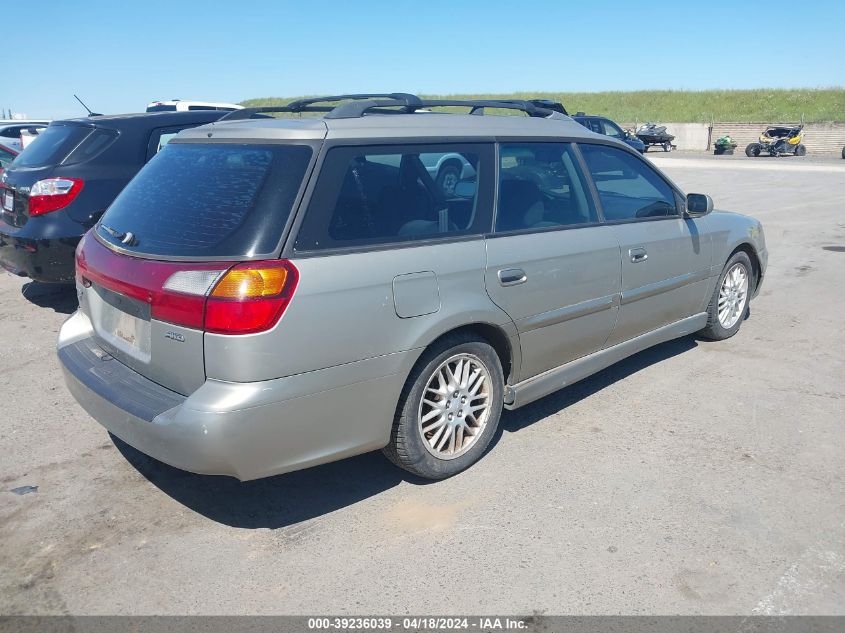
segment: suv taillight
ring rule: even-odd
[[[76,178],[49,178],[38,181],[32,185],[29,195],[29,216],[36,216],[59,210],[69,205],[77,196],[84,186],[84,180]]]
[[[150,304],[152,318],[182,326],[220,334],[247,334],[265,331],[275,326],[289,304],[298,283],[299,273],[293,263],[287,260],[272,260],[240,263],[222,262],[197,263],[156,261],[120,255],[103,246],[89,233],[82,240],[77,250],[77,280],[85,286],[93,281],[111,290]]]

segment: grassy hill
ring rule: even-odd
[[[427,97],[471,98],[543,98],[561,101],[570,112],[582,111],[592,114],[602,114],[620,122],[631,123],[639,121],[688,122],[799,122],[803,114],[804,122],[845,121],[845,88],[815,89],[795,89],[712,90],[702,91],[651,90],[647,91],[580,93],[530,92],[499,94],[423,95]],[[244,100],[241,105],[250,106],[282,105],[295,98],[260,98]]]

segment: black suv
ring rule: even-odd
[[[213,122],[225,115],[225,111],[193,111],[97,116],[52,122],[14,161],[0,177],[0,266],[15,274],[46,282],[72,282],[74,278],[74,251],[80,239],[95,223],[128,182],[172,137],[182,130]]]
[[[577,112],[572,118],[585,127],[596,133],[612,137],[625,143],[634,149],[641,153],[645,153],[645,144],[638,137],[629,134],[613,121],[603,116],[591,115],[587,115],[582,112]]]

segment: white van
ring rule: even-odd
[[[230,111],[242,109],[244,107],[236,104],[173,99],[168,101],[154,101],[147,105],[146,112],[178,111],[213,110],[219,110]]]

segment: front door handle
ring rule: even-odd
[[[646,261],[648,257],[646,249],[642,247],[637,247],[629,250],[630,261],[633,263],[640,263]]]
[[[511,269],[502,269],[498,271],[498,276],[501,286],[510,286],[524,283],[527,279],[525,272],[519,268],[513,268]]]

